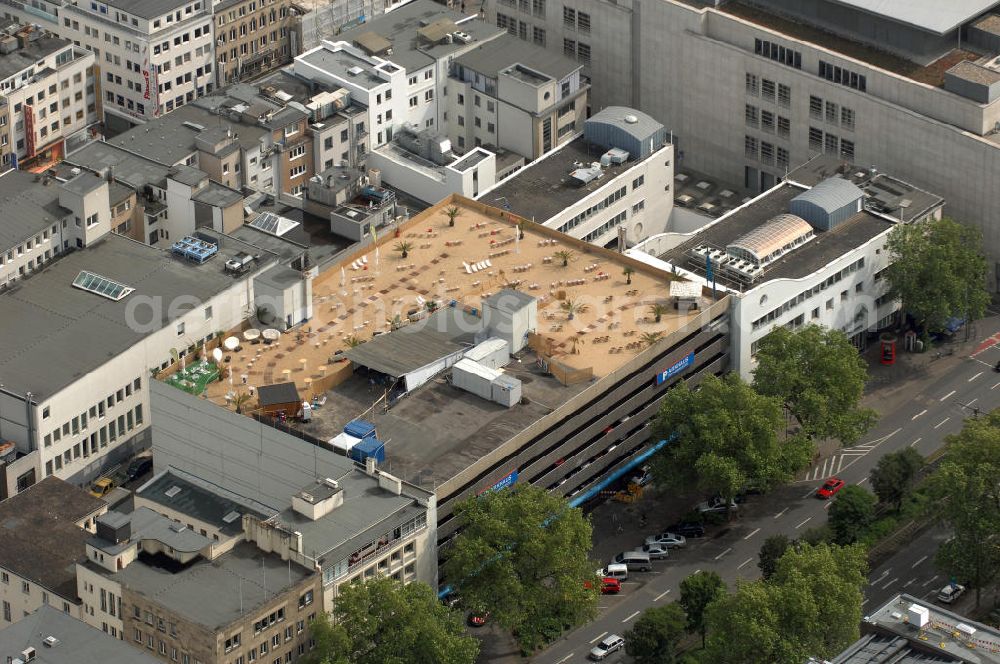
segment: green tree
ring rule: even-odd
[[[764,487],[770,487],[788,480],[795,471],[805,466],[812,457],[813,443],[802,436],[795,436],[779,441],[777,433],[784,421],[780,402],[775,398],[760,395],[734,373],[721,378],[707,375],[696,392],[683,381],[667,392],[654,422],[654,434],[659,440],[676,434],[676,438],[653,462],[653,473],[661,484],[680,489],[694,488],[732,498],[750,479]]]
[[[706,637],[705,611],[710,604],[726,595],[726,585],[720,576],[714,571],[699,571],[689,576],[681,582],[679,603],[686,615],[686,627],[689,632],[700,634],[704,648]]]
[[[769,581],[740,582],[734,594],[725,596],[709,606],[706,616],[708,631],[705,660],[716,664],[798,664],[813,656],[831,659],[859,637],[862,595],[867,567],[865,550],[860,546],[841,547],[834,545],[811,546],[804,544],[787,550],[778,563],[777,569]]]
[[[442,604],[433,589],[423,583],[403,584],[387,576],[343,586],[335,603],[332,621],[322,615],[311,627],[311,634],[318,646],[302,660],[307,664],[471,664],[477,659],[479,642],[464,631],[461,615]]]
[[[596,616],[598,592],[594,587],[594,563],[588,559],[592,533],[591,525],[578,508],[571,508],[564,499],[537,487],[526,485],[472,497],[455,507],[456,516],[464,528],[449,548],[443,570],[469,609],[489,611],[493,620],[514,633],[524,651],[532,651],[543,642],[558,637],[566,627],[577,625]]]
[[[887,245],[892,261],[886,271],[886,277],[890,288],[889,295],[901,300],[904,308],[929,334],[944,330],[949,319],[954,317],[975,320],[983,316],[990,297],[986,289],[987,262],[981,248],[982,240],[980,231],[947,218],[916,224],[898,224],[888,236]]]
[[[947,456],[938,469],[928,480],[927,485],[933,507],[940,518],[952,528],[954,536],[940,547],[935,561],[943,572],[976,590],[976,604],[979,605],[981,588],[995,578],[1000,567],[1000,486],[997,479],[1000,475],[1000,411],[993,411],[987,417],[966,421],[962,431],[948,439]]]
[[[837,438],[844,444],[854,443],[875,423],[876,415],[872,409],[859,407],[867,377],[865,362],[843,332],[815,325],[807,325],[794,331],[779,326],[759,342],[753,386],[761,394],[778,398],[801,425],[807,436]]]
[[[858,485],[851,485],[843,488],[836,496],[828,511],[828,523],[831,529],[834,543],[843,545],[852,544],[860,539],[874,520],[876,500],[875,496]]]
[[[924,463],[923,457],[913,447],[906,447],[901,450],[883,455],[870,474],[870,481],[874,492],[880,502],[891,506],[897,511],[900,507],[903,500],[912,488],[913,482]]]
[[[634,658],[636,664],[674,664],[680,661],[678,646],[685,632],[685,612],[676,602],[660,607],[653,607],[644,611],[632,628],[625,632],[626,653]]]
[[[792,544],[792,541],[785,535],[779,534],[770,536],[765,540],[760,549],[759,556],[758,567],[764,580],[770,579],[777,567],[777,563]]]

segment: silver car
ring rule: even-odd
[[[615,634],[607,636],[590,651],[589,656],[591,660],[598,661],[603,660],[611,654],[625,647],[625,641],[623,637]]]
[[[659,534],[648,536],[645,541],[645,544],[659,544],[669,548],[678,548],[686,545],[686,539],[683,535],[679,535],[669,532],[664,532]]]
[[[668,548],[664,545],[656,543],[649,544],[644,544],[641,550],[642,551],[648,554],[651,560],[659,560],[666,559],[669,554]]]

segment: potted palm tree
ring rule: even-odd
[[[575,253],[570,250],[559,250],[554,253],[554,256],[561,261],[563,267],[567,267],[569,261],[573,259]]]
[[[631,285],[632,280],[632,276],[635,272],[635,269],[630,266],[626,266],[623,270],[622,274],[626,277],[626,281],[627,285]]]
[[[572,354],[580,354],[579,346],[583,345],[586,341],[581,337],[577,336],[573,336],[568,340],[570,344]]]
[[[400,253],[402,259],[407,259],[409,251],[413,250],[413,244],[410,242],[404,240],[396,243],[394,250]]]
[[[243,408],[250,400],[250,395],[244,392],[239,392],[233,396],[231,402],[237,414],[241,414]]]
[[[652,332],[648,332],[641,334],[640,341],[644,347],[649,347],[653,345],[660,340],[663,336],[663,331],[656,331]]]
[[[668,310],[666,306],[660,303],[655,303],[649,307],[649,313],[653,316],[656,323],[660,323],[662,317]]]
[[[560,306],[562,310],[566,312],[568,320],[574,320],[576,314],[583,313],[588,309],[587,305],[576,300],[571,299],[562,302]]]
[[[445,213],[449,220],[449,227],[455,227],[455,218],[461,215],[461,209],[455,206],[453,206],[446,209]]]

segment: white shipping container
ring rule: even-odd
[[[492,383],[501,373],[483,366],[471,360],[463,358],[452,367],[452,382],[455,386],[472,393],[486,400],[492,400]]]

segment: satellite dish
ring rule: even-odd
[[[212,356],[214,360],[218,363],[223,359],[223,353],[221,349],[215,348],[212,352]]]
[[[626,115],[624,119],[626,123],[630,124],[634,124],[638,123],[638,118],[636,115],[631,114],[627,115]]]

